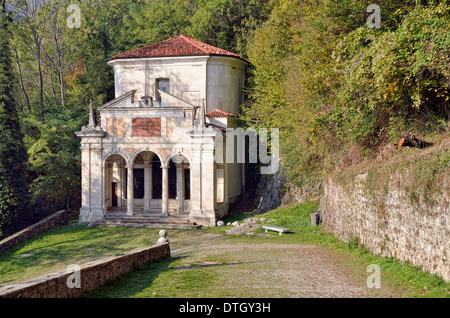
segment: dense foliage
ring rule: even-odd
[[[17,107],[12,95],[13,89],[13,79],[11,57],[11,53],[9,43],[11,36],[8,30],[9,18],[5,9],[5,1],[0,1],[0,237],[13,233],[16,217],[24,213],[28,197],[25,173],[27,159],[26,152],[21,132]]]
[[[388,142],[397,141],[401,132],[408,132],[428,136],[448,130],[450,103],[450,7],[446,1],[407,1],[387,0],[378,2],[381,9],[381,28],[369,28],[366,24],[370,14],[366,12],[367,4],[360,1],[300,0],[284,0],[277,3],[268,22],[256,32],[253,42],[249,49],[249,57],[254,65],[252,88],[253,100],[247,105],[247,122],[282,128],[281,150],[284,164],[290,178],[298,184],[317,181],[332,169],[358,162],[365,156],[375,153],[380,146]]]

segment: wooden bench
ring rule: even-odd
[[[265,230],[266,234],[269,230],[272,231],[278,232],[280,236],[283,233],[287,233],[291,231],[287,228],[280,227],[271,225],[264,225],[261,227]]]

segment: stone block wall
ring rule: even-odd
[[[349,183],[343,183],[335,177],[327,179],[323,184],[323,192],[321,199],[320,208],[325,229],[333,233],[342,240],[347,241],[357,238],[359,242],[374,253],[382,256],[393,257],[401,261],[406,261],[414,265],[422,267],[426,271],[440,276],[450,282],[450,177],[447,169],[435,182],[436,190],[431,193],[424,194],[424,184],[407,184],[406,176],[407,172],[400,170],[389,176],[384,175],[377,178],[367,172],[357,174]],[[375,192],[370,184],[378,183],[384,185]]]
[[[106,258],[81,265],[79,269],[79,288],[77,288],[75,274],[73,269],[66,271],[45,275],[32,280],[13,285],[6,286],[0,289],[0,298],[76,298],[81,296],[88,291],[92,290],[108,281],[115,279],[121,275],[133,271],[138,266],[143,264],[160,260],[170,258],[170,250],[169,243],[164,243],[152,247],[120,256]],[[68,284],[68,279],[71,284]]]
[[[68,214],[66,210],[61,210],[22,230],[6,238],[0,242],[0,253],[31,237],[32,236],[43,232],[49,229],[58,225],[63,225],[67,224],[68,220]]]

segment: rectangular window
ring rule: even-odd
[[[145,183],[144,174],[144,169],[133,169],[134,189],[134,199],[143,199],[144,197],[144,181]]]
[[[156,80],[156,86],[157,90],[156,93],[157,101],[160,102],[161,102],[161,97],[158,91],[159,90],[169,93],[170,93],[170,80],[166,78],[161,78]]]

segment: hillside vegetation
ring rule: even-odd
[[[281,128],[281,148],[283,163],[287,170],[290,180],[299,185],[319,180],[325,175],[336,169],[355,164],[379,152],[386,143],[398,143],[403,131],[439,142],[439,135],[449,130],[450,101],[450,7],[447,1],[403,1],[387,0],[377,2],[381,9],[381,27],[370,29],[366,23],[371,13],[366,13],[368,3],[360,1],[303,1],[285,0],[277,3],[267,23],[257,30],[248,51],[249,58],[254,65],[251,81],[252,100],[247,104],[247,122],[256,125],[264,125]]]

